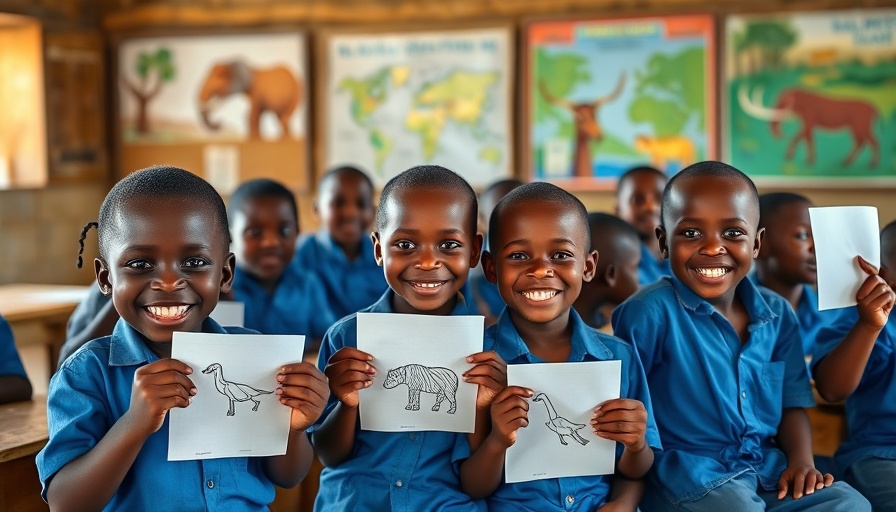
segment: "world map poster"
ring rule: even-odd
[[[694,162],[716,157],[715,96],[716,87],[714,21],[711,15],[675,16],[533,22],[526,29],[525,79],[527,126],[526,166],[531,178],[553,181],[574,188],[613,188],[618,177],[633,165],[650,164],[671,174]]]
[[[511,175],[512,157],[510,118],[512,95],[510,81],[513,77],[511,35],[507,28],[478,28],[466,30],[362,34],[329,34],[325,44],[327,73],[324,86],[326,117],[324,162],[327,168],[343,164],[357,165],[368,171],[378,187],[407,168],[423,164],[441,165],[461,174],[476,188]]]

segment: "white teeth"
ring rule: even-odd
[[[154,316],[162,318],[176,318],[184,315],[190,307],[186,305],[182,305],[180,306],[171,306],[167,307],[149,306],[146,309]]]
[[[528,299],[535,301],[544,301],[556,296],[558,292],[556,290],[552,290],[548,291],[541,290],[539,291],[525,291],[521,293]]]
[[[416,282],[415,281],[414,286],[425,288],[436,288],[443,285],[444,283],[445,282],[428,283],[424,283]]]
[[[725,268],[697,268],[696,271],[699,274],[706,277],[714,278],[718,278],[723,276],[729,272],[729,270]]]

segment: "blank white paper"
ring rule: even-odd
[[[534,395],[529,401],[528,426],[517,431],[517,440],[505,453],[505,481],[509,483],[563,477],[612,474],[615,470],[616,442],[594,435],[590,422],[595,407],[600,403],[620,396],[621,360],[605,361],[507,365],[508,385],[521,386],[533,389]]]
[[[208,315],[220,325],[225,326],[233,326],[244,327],[245,306],[244,303],[235,301],[219,301],[214,310]]]
[[[475,402],[478,389],[476,385],[463,382],[462,373],[473,367],[465,357],[483,350],[484,316],[444,316],[409,314],[358,313],[357,318],[358,349],[368,353],[375,359],[371,362],[377,371],[371,386],[359,391],[359,409],[361,429],[390,432],[407,431],[426,431],[473,432],[475,424]]]
[[[286,453],[289,430],[290,408],[280,403],[275,391],[278,386],[276,376],[281,366],[302,361],[305,337],[301,335],[224,334],[175,332],[172,341],[172,357],[189,365],[194,371],[189,377],[198,391],[189,407],[170,409],[168,460],[187,460],[235,457],[281,455]]]
[[[817,267],[819,310],[823,310],[853,306],[857,304],[856,295],[862,283],[868,277],[857,264],[856,256],[861,256],[870,263],[880,268],[880,248],[878,214],[876,207],[860,206],[840,206],[838,207],[809,207],[809,212],[814,242]]]

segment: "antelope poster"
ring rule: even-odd
[[[726,21],[725,32],[726,39],[724,121],[724,154],[726,159],[762,183],[795,186],[809,184],[852,185],[895,184],[896,173],[896,9],[730,16]]]
[[[696,161],[716,157],[715,94],[716,87],[714,23],[711,15],[679,16],[537,22],[527,26],[524,82],[526,113],[527,168],[531,178],[548,180],[576,188],[613,188],[619,175],[635,164],[651,164],[671,174]]]

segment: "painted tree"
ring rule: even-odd
[[[694,120],[700,130],[705,130],[705,101],[706,87],[705,50],[701,48],[691,48],[672,55],[657,53],[649,58],[644,69],[635,71],[635,96],[629,107],[629,116],[632,121],[652,124],[655,136],[667,136],[680,134],[690,120]]]
[[[138,133],[145,134],[149,132],[148,104],[161,90],[163,83],[172,81],[176,75],[171,52],[168,48],[160,48],[154,52],[142,52],[138,54],[135,65],[136,74],[140,79],[139,83],[133,83],[122,75],[122,81],[126,89],[134,95],[138,105],[136,127]]]
[[[766,70],[778,70],[782,68],[784,52],[795,44],[798,36],[794,28],[786,21],[771,19],[759,19],[747,22],[743,31],[735,35],[735,51],[739,57],[744,55],[748,57],[752,54],[756,54],[759,60],[758,65],[752,65],[750,70],[751,74]]]

